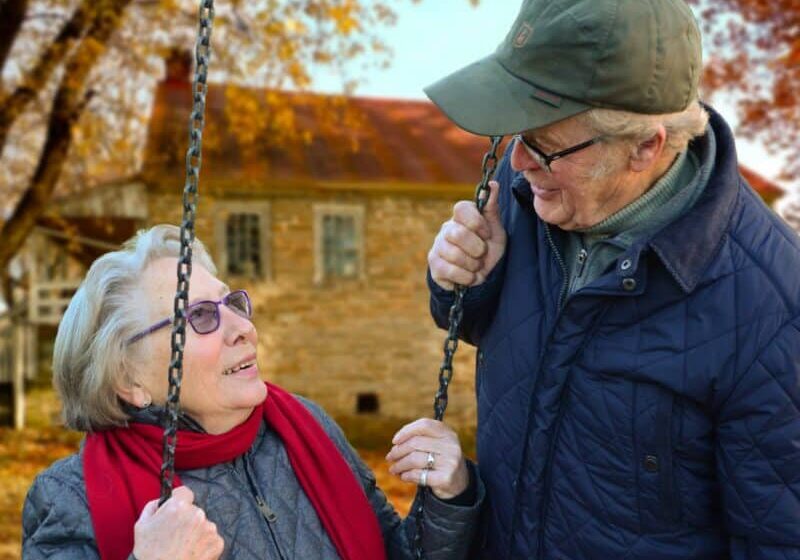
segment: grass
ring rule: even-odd
[[[59,406],[52,389],[46,388],[34,388],[27,394],[27,428],[17,431],[7,428],[0,428],[0,477],[5,491],[0,496],[0,560],[11,560],[21,558],[21,512],[26,493],[36,474],[55,461],[76,451],[83,435],[57,426]],[[407,514],[417,486],[402,482],[388,472],[384,457],[390,446],[391,437],[406,421],[398,419],[371,418],[361,416],[337,419],[350,440],[365,461],[375,473],[379,485],[401,515]],[[459,435],[468,455],[474,455],[474,433],[467,432]]]

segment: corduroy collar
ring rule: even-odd
[[[705,107],[710,116],[709,126],[713,129],[716,141],[716,154],[714,169],[703,194],[690,211],[661,230],[649,243],[684,291],[691,292],[696,286],[713,258],[717,254],[729,225],[739,193],[740,177],[734,139],[729,127],[719,114],[709,107]],[[704,136],[698,141],[703,143]]]

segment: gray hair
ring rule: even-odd
[[[668,114],[652,115],[600,108],[594,108],[575,116],[579,121],[607,140],[622,140],[619,149],[632,153],[640,143],[654,136],[660,124],[666,129],[666,147],[677,152],[685,151],[693,138],[703,135],[708,123],[709,115],[696,99],[684,111]],[[588,178],[599,179],[617,170],[619,161],[614,158],[603,158],[589,173]],[[607,150],[613,147],[606,142]]]
[[[62,417],[66,426],[75,430],[88,431],[126,424],[127,417],[116,391],[122,385],[131,383],[137,356],[137,346],[129,347],[128,339],[148,326],[142,308],[146,295],[141,291],[140,282],[142,272],[154,260],[165,257],[178,257],[180,253],[180,229],[172,225],[160,225],[138,232],[136,236],[124,243],[122,249],[103,255],[92,264],[84,280],[72,299],[60,323],[55,340],[53,362],[53,383],[63,403]],[[202,266],[216,276],[216,267],[202,243],[196,238],[192,246],[193,262]]]
[[[628,141],[632,147],[656,134],[659,125],[663,125],[667,134],[666,143],[667,147],[678,152],[684,151],[692,139],[703,134],[707,126],[709,115],[696,99],[687,108],[680,112],[667,114],[651,115],[599,108],[595,108],[579,115],[579,118],[599,135],[620,139]]]

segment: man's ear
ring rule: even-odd
[[[630,160],[630,167],[631,171],[638,172],[646,171],[657,162],[665,149],[667,133],[663,125],[659,125],[656,133],[644,141],[639,143],[633,151]]]

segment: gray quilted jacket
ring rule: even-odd
[[[195,494],[195,503],[204,509],[208,518],[216,524],[225,542],[224,559],[333,560],[339,557],[310,502],[296,479],[281,441],[267,425],[262,423],[256,440],[247,453],[231,462],[202,469],[179,471],[180,478]],[[23,558],[31,560],[45,558],[58,560],[99,558],[88,508],[80,452],[55,463],[38,475],[27,495],[23,511]],[[474,467],[470,465],[475,498],[470,505],[455,505],[432,498],[427,500],[423,534],[425,550],[430,560],[455,560],[467,557],[485,492]],[[359,479],[382,529],[387,555],[390,560],[411,559],[415,524],[413,513],[402,521],[376,484],[373,473],[360,459],[339,428],[317,405],[301,399],[329,435]]]

